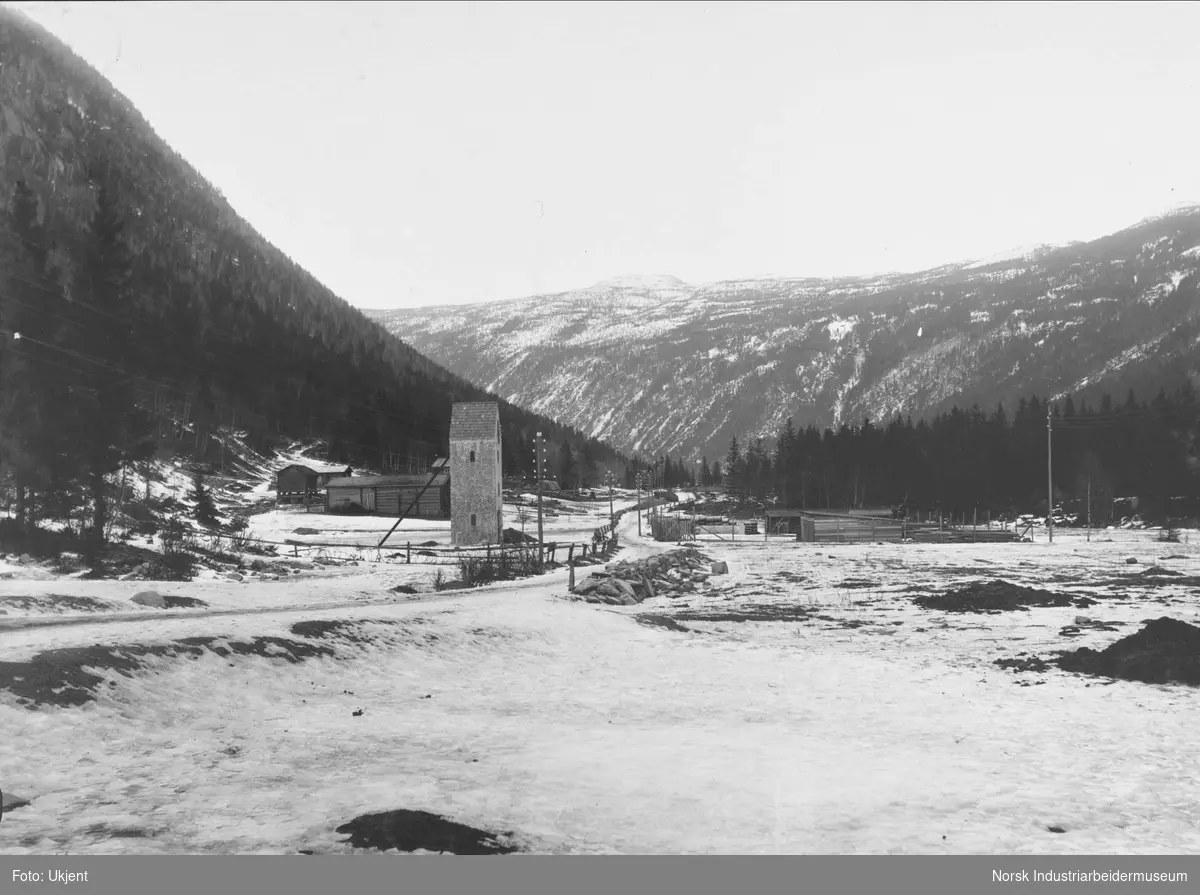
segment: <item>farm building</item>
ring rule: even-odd
[[[291,464],[278,471],[276,479],[276,500],[278,504],[297,504],[319,502],[321,498],[321,492],[331,479],[351,475],[352,471],[349,466],[333,465],[318,463]]]
[[[405,510],[408,517],[433,518],[448,518],[450,514],[450,489],[448,468],[444,464],[423,474],[402,474],[335,478],[328,482],[325,498],[326,512],[340,512],[357,511],[386,516],[398,516]]]
[[[829,510],[771,509],[765,511],[766,521],[764,536],[779,534],[795,534],[797,541],[813,543],[898,542],[904,540],[938,542],[974,542],[991,541],[1002,542],[1019,540],[1017,533],[1004,527],[993,528],[989,522],[985,525],[950,525],[943,522],[922,522],[891,517],[889,510]]]
[[[876,511],[879,515],[868,515],[864,512],[840,511],[817,511],[790,509],[770,509],[765,511],[767,534],[795,534],[798,540],[806,542],[841,541],[897,541],[903,539],[905,525],[902,520],[892,519],[888,510]]]
[[[453,544],[467,546],[500,542],[502,529],[502,465],[499,408],[497,403],[466,402],[453,404],[450,429],[451,532]]]

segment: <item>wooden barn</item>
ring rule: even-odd
[[[409,517],[446,519],[450,514],[450,494],[449,471],[444,462],[429,472],[421,474],[400,474],[373,476],[341,477],[328,481],[325,498],[326,512],[358,512],[395,517],[406,510]]]
[[[352,471],[349,466],[324,464],[317,462],[301,464],[291,464],[278,471],[276,478],[276,504],[298,504],[319,503],[323,497],[321,493],[331,479],[351,475]]]

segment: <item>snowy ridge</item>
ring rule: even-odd
[[[1197,294],[1200,218],[1200,210],[1172,213],[1096,242],[1034,247],[1002,262],[978,261],[911,274],[829,279],[799,278],[740,279],[683,288],[673,277],[619,278],[600,288],[455,308],[370,312],[424,354],[457,373],[628,451],[682,453],[689,460],[724,456],[730,436],[774,435],[780,420],[822,426],[949,409],[950,404],[990,406],[1031,393],[1055,394],[1072,387],[1126,390],[1154,376],[1200,334],[1200,298]],[[1046,378],[1049,367],[1031,357],[1063,357],[1053,379]]]

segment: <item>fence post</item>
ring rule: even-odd
[[[573,593],[575,589],[575,569],[573,561],[568,560],[569,570],[569,591]]]
[[[491,559],[491,545],[489,542],[486,546],[486,560],[490,565]]]
[[[568,564],[573,568],[573,556],[575,544],[571,543],[568,548]],[[572,572],[572,578],[573,576],[573,570]]]
[[[406,542],[406,564],[411,564],[411,542]]]

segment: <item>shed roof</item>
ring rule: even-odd
[[[386,486],[425,486],[433,477],[429,474],[399,474],[395,475],[345,477],[331,479],[327,484],[327,488],[366,488]],[[448,479],[448,474],[440,473],[433,481],[435,485]]]
[[[499,424],[499,404],[494,402],[464,402],[452,404],[450,439],[483,440],[496,438]]]
[[[841,519],[867,522],[878,521],[897,521],[886,515],[869,516],[862,513],[851,513],[847,511],[810,510],[806,509],[766,509],[764,515],[768,518],[793,518],[802,517],[806,518]]]
[[[303,463],[292,463],[280,469],[279,472],[294,468],[305,469],[317,475],[325,474],[340,473],[345,474],[345,472],[351,468],[350,464],[332,465],[321,462],[307,462]]]

